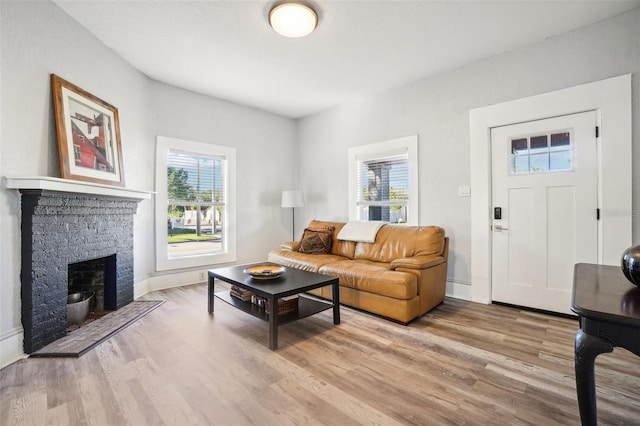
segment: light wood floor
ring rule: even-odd
[[[25,359],[0,370],[0,425],[164,425],[344,425],[361,424],[392,425],[579,425],[573,370],[573,340],[578,321],[493,305],[487,306],[451,299],[407,327],[343,307],[342,324],[334,327],[329,311],[280,328],[280,348],[274,353],[267,348],[267,324],[217,301],[214,316],[207,313],[205,284],[151,293],[146,299],[167,299],[167,303],[78,359]],[[599,356],[596,365],[600,425],[640,424],[640,358],[617,348],[613,353]]]

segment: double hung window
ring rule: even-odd
[[[417,135],[383,142],[351,148],[349,150],[349,178],[350,220],[381,221],[392,223],[411,224],[418,224],[418,212]]]
[[[157,152],[158,159],[156,208],[157,214],[156,234],[157,238],[157,270],[207,265],[235,260],[235,211],[234,206],[235,170],[235,149],[207,144],[162,137],[158,137]]]

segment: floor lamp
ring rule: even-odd
[[[292,208],[292,241],[295,241],[295,207],[304,207],[304,199],[302,191],[298,190],[287,190],[282,192],[281,208]]]

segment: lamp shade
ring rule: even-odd
[[[282,196],[281,205],[282,208],[289,208],[304,207],[304,199],[302,191],[298,190],[287,190],[282,192]]]

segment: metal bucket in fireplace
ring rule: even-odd
[[[67,298],[67,321],[68,325],[74,325],[81,324],[86,318],[89,312],[90,305],[91,301],[94,296],[94,292],[83,291],[69,294]]]

